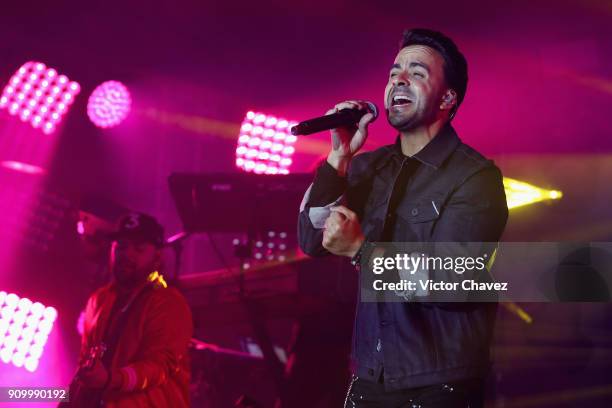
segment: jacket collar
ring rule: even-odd
[[[455,150],[460,143],[460,139],[454,129],[450,124],[446,124],[440,131],[427,145],[412,157],[422,163],[438,169],[443,163]],[[392,155],[402,159],[406,157],[401,150],[401,142],[400,135],[398,135],[394,144],[391,149]]]

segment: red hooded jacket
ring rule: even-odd
[[[105,391],[103,398],[107,407],[189,407],[189,383],[190,371],[188,349],[193,330],[192,316],[186,300],[178,290],[158,283],[150,283],[153,287],[135,299],[127,311],[127,319],[117,343],[110,368],[113,376],[121,376],[121,388]],[[82,340],[81,359],[91,346],[101,343],[108,324],[111,311],[117,295],[117,287],[112,283],[97,290],[89,299],[86,307],[84,332]]]

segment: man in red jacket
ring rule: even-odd
[[[79,391],[69,397],[75,405],[91,405],[93,401],[108,407],[189,407],[188,389],[190,372],[188,353],[188,345],[192,335],[193,327],[191,313],[186,301],[176,289],[168,287],[159,272],[163,243],[163,228],[153,217],[137,213],[128,215],[121,220],[118,231],[112,235],[110,262],[114,278],[113,282],[97,290],[88,300],[85,317],[85,330],[82,340],[81,367],[87,360],[91,350],[104,350],[101,358],[95,359],[88,370],[82,370],[78,376]]]

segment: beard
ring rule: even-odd
[[[153,270],[153,266],[145,268],[139,268],[132,264],[128,263],[117,263],[112,265],[112,269],[113,275],[116,281],[122,286],[133,286],[143,281]]]
[[[413,129],[417,127],[420,123],[420,119],[416,113],[408,114],[399,114],[390,112],[390,110],[387,110],[387,119],[389,124],[394,128],[399,131],[408,131]]]
[[[388,123],[394,128],[399,131],[411,131],[421,126],[430,124],[436,120],[437,110],[435,104],[429,103],[428,102],[436,100],[436,98],[421,95],[420,97],[414,97],[413,102],[408,105],[391,106],[390,108],[385,109]]]
[[[389,124],[398,131],[410,131],[426,123],[429,115],[426,109],[422,106],[412,103],[407,107],[392,107],[386,110],[387,119]]]

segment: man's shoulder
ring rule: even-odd
[[[169,305],[174,305],[178,307],[188,307],[187,301],[183,294],[176,288],[171,286],[166,287],[160,286],[155,286],[152,291],[151,297],[152,301],[158,304]]]
[[[487,169],[492,170],[499,171],[499,169],[494,162],[476,149],[460,140],[458,145],[448,161],[450,169],[454,171],[458,171],[462,170],[471,174]]]
[[[154,287],[145,310],[146,319],[159,321],[162,325],[168,325],[175,328],[180,327],[193,327],[193,317],[188,303],[186,299],[180,291],[172,286],[166,287]]]

